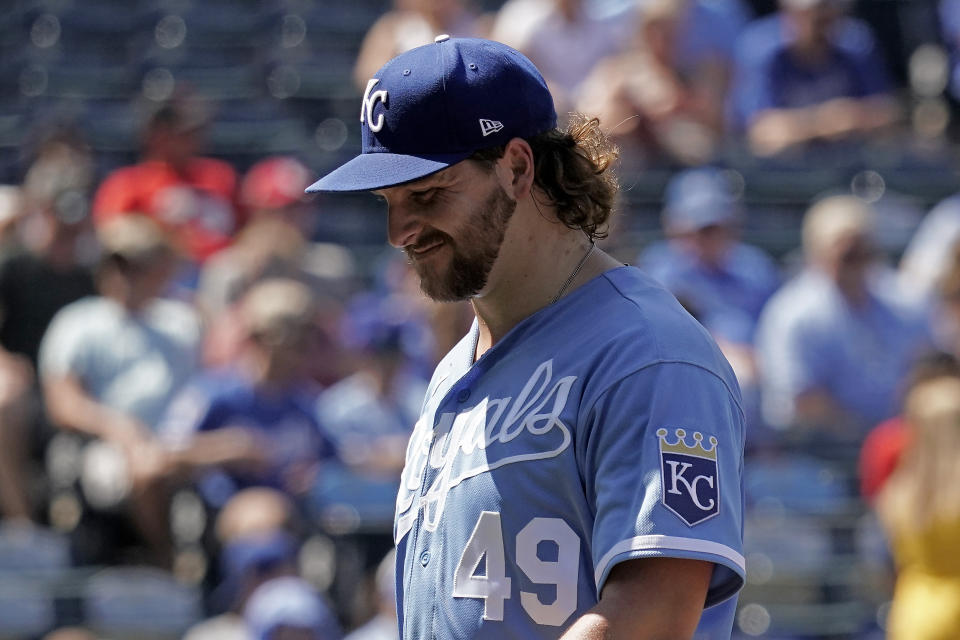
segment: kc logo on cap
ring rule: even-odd
[[[419,179],[463,160],[479,150],[504,145],[514,137],[529,138],[556,127],[557,118],[552,98],[540,73],[530,61],[514,49],[497,42],[479,39],[438,37],[436,42],[406,52],[385,64],[367,84],[361,102],[360,118],[362,141],[361,154],[317,181],[306,191],[359,191],[380,189]]]
[[[373,118],[373,113],[374,107],[378,101],[382,102],[385,108],[388,103],[388,93],[385,89],[370,93],[374,86],[379,83],[379,79],[374,78],[369,80],[363,96],[360,119],[361,123],[366,123],[372,132],[378,132],[382,129],[384,121],[384,114],[378,114],[376,121]]]

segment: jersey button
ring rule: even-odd
[[[457,401],[462,403],[469,399],[470,395],[470,390],[467,388],[463,388],[458,392],[457,397]]]
[[[423,567],[426,567],[429,563],[431,555],[429,551],[423,551],[420,557],[420,562]]]

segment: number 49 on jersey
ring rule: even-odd
[[[533,583],[556,585],[556,597],[551,603],[543,603],[539,594],[520,590],[519,594],[522,607],[535,622],[542,625],[559,626],[564,624],[577,607],[580,539],[563,519],[538,517],[531,520],[515,537],[516,565]],[[478,598],[484,601],[484,620],[503,621],[505,601],[512,597],[512,580],[507,574],[504,540],[500,513],[483,510],[462,553],[455,572],[452,596],[459,598]],[[546,561],[539,558],[538,549],[543,541],[556,545],[556,561]],[[482,574],[478,572],[480,564],[485,558],[485,570]]]

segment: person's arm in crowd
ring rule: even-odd
[[[799,428],[826,429],[838,433],[843,433],[853,428],[858,422],[845,410],[840,406],[828,391],[820,389],[810,389],[796,395],[793,400],[793,426]]]
[[[776,108],[763,110],[756,115],[749,126],[748,137],[751,148],[757,155],[774,155],[796,145],[816,140],[834,140],[857,134],[862,134],[887,128],[899,120],[901,112],[895,100],[889,95],[882,94],[858,98],[837,98],[819,104],[801,108]]]
[[[132,417],[98,402],[90,395],[76,376],[71,374],[49,375],[42,380],[47,411],[56,424],[63,428],[125,446],[149,442],[153,437],[148,427]]]
[[[198,470],[213,468],[227,468],[252,472],[263,471],[270,466],[270,448],[268,443],[253,430],[241,427],[226,427],[218,429],[194,433],[183,445],[167,449],[167,467],[176,474],[188,474]]]
[[[561,640],[602,640],[618,638],[630,638],[638,640],[655,640],[662,639],[679,640],[691,638],[698,624],[704,605],[714,565],[707,561],[661,557],[629,560],[619,564],[612,569],[596,606],[579,618],[563,636]]]

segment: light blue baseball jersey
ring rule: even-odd
[[[410,443],[398,497],[394,536],[398,547],[398,604],[403,639],[556,638],[596,602],[612,566],[629,559],[661,556],[707,560],[716,563],[706,603],[709,607],[733,597],[744,582],[742,469],[744,433],[739,391],[733,372],[709,336],[660,285],[633,267],[618,267],[594,279],[557,302],[527,317],[473,364],[476,327],[438,365]],[[729,638],[730,616],[705,616],[697,638]]]

